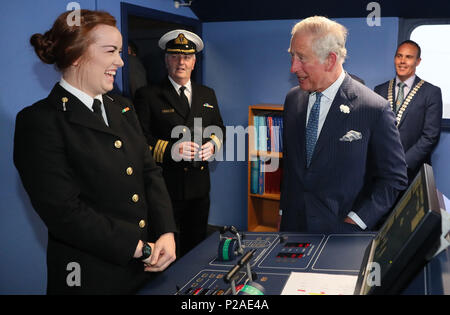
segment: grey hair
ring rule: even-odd
[[[292,34],[291,41],[295,34],[302,32],[314,35],[312,46],[313,50],[321,62],[323,63],[330,53],[332,52],[336,54],[340,63],[344,63],[347,53],[345,46],[348,31],[344,26],[323,16],[314,16],[305,19],[297,23],[293,28],[291,34]]]

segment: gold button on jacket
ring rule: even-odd
[[[140,220],[139,223],[139,227],[141,228],[143,228],[147,225],[146,224],[145,220]]]
[[[132,197],[132,201],[136,203],[139,201],[139,195],[138,194],[134,194]]]
[[[118,149],[122,147],[122,142],[120,140],[116,140],[114,143],[114,146]]]
[[[127,175],[130,175],[130,177],[133,173],[133,168],[132,167],[128,167],[126,170]]]

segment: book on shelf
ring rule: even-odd
[[[253,194],[258,194],[259,178],[259,160],[255,160],[250,162],[251,164],[251,168],[250,173],[251,171],[250,178],[251,178],[250,183],[250,193]]]
[[[283,165],[283,145],[282,141],[283,125],[283,106],[274,104],[260,104],[249,106],[249,135],[248,150],[249,154],[248,169],[248,229],[250,231],[278,231],[280,218],[279,211],[281,180]]]
[[[282,116],[278,113],[269,112],[263,115],[256,115],[253,117],[253,121],[255,133],[254,149],[257,151],[272,152],[282,152],[282,137],[283,127]]]
[[[251,161],[250,178],[250,193],[253,194],[263,195],[266,194],[280,194],[280,187],[282,172],[282,166],[280,163],[278,167],[275,171],[266,171],[266,164],[273,162],[269,160],[264,161],[263,159],[258,158]]]

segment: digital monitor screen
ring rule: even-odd
[[[360,294],[395,294],[401,291],[424,265],[430,257],[428,257],[439,244],[441,227],[440,208],[434,181],[432,167],[425,163],[421,170],[402,197],[366,251],[366,256],[363,264],[355,293]]]

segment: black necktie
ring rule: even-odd
[[[181,86],[180,89],[180,99],[183,106],[183,109],[187,112],[191,111],[190,110],[189,102],[187,97],[184,92],[184,91],[186,88],[185,86]]]
[[[94,99],[93,106],[92,105],[93,111],[99,119],[101,119],[102,122],[105,123],[103,116],[102,117],[101,101],[97,99]]]

